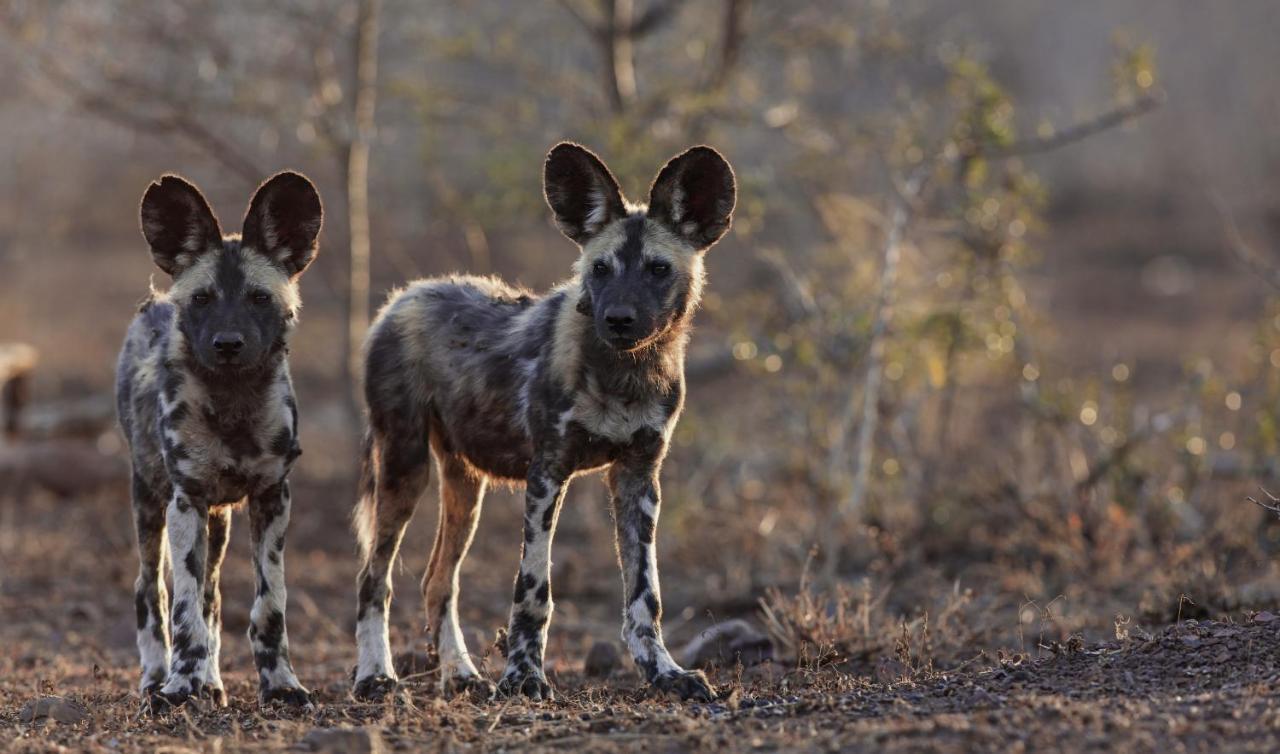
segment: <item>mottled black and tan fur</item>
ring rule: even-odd
[[[703,283],[703,254],[729,227],[736,194],[732,168],[715,150],[698,146],[669,161],[652,184],[647,206],[628,206],[607,167],[590,151],[567,142],[552,149],[545,162],[545,195],[561,231],[582,247],[573,278],[540,297],[489,278],[455,277],[419,281],[392,296],[367,335],[365,387],[370,419],[361,496],[355,516],[364,563],[359,576],[357,697],[384,695],[395,683],[388,638],[389,576],[405,527],[428,480],[429,455],[434,455],[441,478],[441,520],[423,585],[429,633],[439,653],[443,686],[490,689],[469,657],[457,619],[458,573],[476,527],[486,482],[497,478],[526,484],[524,541],[507,637],[507,666],[496,690],[546,699],[551,693],[542,665],[551,610],[550,549],[567,482],[582,472],[605,468],[616,522],[617,543],[624,584],[623,637],[639,670],[651,684],[685,698],[709,699],[713,692],[704,675],[679,668],[663,644],[654,536],[660,502],[659,470],[684,400],[683,361],[690,326]]]
[[[156,265],[174,278],[167,293],[152,292],[131,324],[117,366],[117,407],[132,462],[133,506],[141,566],[136,585],[137,640],[142,666],[141,692],[153,711],[178,705],[195,695],[207,696],[222,706],[227,700],[219,669],[221,634],[220,566],[226,550],[233,506],[247,501],[257,587],[248,629],[259,677],[261,701],[308,705],[310,696],[291,670],[285,626],[284,540],[291,507],[287,473],[298,455],[296,407],[286,358],[287,344],[300,307],[297,279],[315,257],[322,216],[320,200],[310,181],[295,173],[281,173],[260,186],[252,199],[240,235],[225,236],[201,192],[178,176],[166,175],[147,189],[141,204],[141,226]],[[163,570],[166,558],[172,566],[174,595],[169,608]]]

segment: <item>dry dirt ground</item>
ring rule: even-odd
[[[534,704],[441,699],[428,672],[413,675],[402,692],[386,704],[357,704],[346,694],[354,655],[351,639],[353,564],[341,523],[341,501],[321,502],[332,516],[296,514],[288,561],[291,605],[289,617],[295,664],[319,701],[310,713],[257,707],[244,627],[251,587],[242,516],[225,573],[224,673],[232,701],[227,710],[188,708],[158,719],[141,714],[134,688],[136,668],[130,615],[135,564],[125,504],[111,496],[79,503],[43,498],[0,502],[0,748],[10,751],[307,751],[322,743],[332,751],[541,750],[606,750],[1097,751],[1280,751],[1280,620],[1269,612],[1241,614],[1227,622],[1185,620],[1150,633],[1136,628],[1112,642],[1048,641],[1032,656],[980,654],[947,671],[908,668],[890,657],[873,658],[850,670],[805,660],[783,659],[752,668],[715,670],[713,678],[726,695],[714,704],[687,704],[649,697],[626,665],[604,680],[585,680],[581,661],[592,641],[617,637],[612,574],[606,568],[558,598],[548,658],[558,701]],[[503,523],[482,530],[479,551],[464,570],[464,619],[491,675],[501,668],[491,637],[501,620],[516,555],[501,547],[502,526],[515,526],[519,515],[499,498],[492,513]],[[413,645],[420,606],[414,583],[425,560],[431,517],[421,514],[410,534],[405,567],[398,575],[393,640],[399,650]],[[665,570],[675,596],[669,631],[674,644],[696,632],[686,615],[699,599],[679,594],[680,569]],[[49,695],[67,700],[51,715],[77,721],[27,720],[30,704]],[[557,558],[567,560],[592,532],[568,520]],[[318,739],[316,729],[351,728],[366,731],[346,739]]]
[[[843,675],[833,670],[810,671],[773,667],[718,678],[730,692],[718,703],[687,705],[649,698],[629,677],[587,684],[574,672],[558,673],[559,700],[552,703],[476,704],[438,699],[429,682],[414,682],[389,704],[355,704],[346,697],[342,683],[325,684],[314,713],[257,709],[249,681],[238,673],[229,684],[233,702],[226,710],[186,710],[156,720],[139,714],[128,668],[102,667],[93,652],[26,654],[21,647],[3,662],[0,731],[12,751],[206,751],[311,750],[316,740],[338,743],[338,751],[399,750],[634,750],[638,751],[733,750],[968,751],[1275,751],[1280,749],[1280,621],[1268,615],[1246,625],[1188,621],[1148,639],[1066,648],[1057,656],[978,671],[879,681]],[[19,709],[42,688],[78,703],[88,714],[79,723],[19,723]],[[355,739],[318,738],[316,728],[361,728],[369,734]]]

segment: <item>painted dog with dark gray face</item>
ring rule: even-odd
[[[260,682],[260,701],[307,705],[311,698],[292,670],[285,627],[284,539],[291,509],[287,473],[298,455],[297,412],[286,358],[287,344],[300,307],[297,279],[315,257],[322,220],[321,200],[309,179],[287,171],[269,179],[253,195],[240,235],[225,235],[201,192],[181,178],[168,174],[148,188],[141,203],[141,226],[156,265],[174,279],[167,293],[152,292],[130,325],[118,363],[116,392],[119,421],[131,451],[133,508],[141,566],[136,585],[137,639],[142,668],[141,689],[145,703],[158,712],[199,695],[225,707],[227,700],[219,669],[221,634],[220,566],[226,550],[233,507],[247,500],[257,587],[248,629]],[[164,572],[166,530],[174,593],[169,621]]]
[[[624,585],[623,640],[647,682],[685,698],[709,700],[714,692],[704,675],[680,668],[664,646],[654,538],[660,502],[659,471],[684,400],[683,362],[690,326],[704,280],[703,253],[728,230],[737,194],[731,166],[712,148],[697,146],[669,161],[652,183],[647,206],[629,206],[610,172],[596,156],[581,146],[565,143],[551,149],[544,166],[545,195],[560,229],[582,248],[573,277],[541,298],[491,278],[453,277],[419,281],[392,295],[367,336],[365,385],[369,423],[356,524],[363,560],[358,586],[358,662],[354,692],[360,699],[381,697],[396,684],[386,625],[391,596],[390,569],[418,497],[427,485],[430,454],[441,474],[440,524],[423,584],[428,631],[439,655],[442,686],[492,691],[470,659],[457,618],[458,572],[478,522],[481,498],[491,478],[526,484],[523,548],[507,635],[507,665],[496,691],[544,699],[552,695],[542,665],[551,610],[550,549],[567,483],[578,473],[606,468]]]

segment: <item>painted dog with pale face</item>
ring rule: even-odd
[[[315,256],[323,216],[319,196],[309,179],[287,171],[269,179],[253,195],[240,235],[223,235],[216,217],[198,189],[178,176],[166,175],[147,189],[141,204],[141,225],[155,264],[174,279],[167,293],[152,292],[130,325],[117,366],[116,392],[119,421],[131,451],[133,508],[141,568],[136,584],[137,640],[142,666],[141,692],[153,711],[179,705],[192,696],[207,696],[223,707],[227,700],[219,669],[221,638],[220,566],[226,550],[233,507],[247,501],[257,588],[249,628],[263,703],[310,704],[310,696],[292,671],[285,622],[284,542],[291,504],[287,473],[298,455],[297,410],[286,358],[288,338],[296,323],[300,304],[297,280]],[[170,611],[163,572],[166,534],[175,591]]]
[[[523,482],[526,492],[523,546],[507,637],[507,666],[496,691],[545,699],[553,694],[542,669],[552,602],[550,579],[551,543],[567,484],[577,474],[602,468],[611,494],[624,587],[623,638],[646,681],[683,698],[710,700],[714,691],[703,674],[680,668],[664,646],[654,538],[660,503],[659,471],[684,401],[684,354],[704,280],[703,253],[728,230],[736,198],[735,178],[728,162],[710,147],[695,147],[672,159],[655,177],[647,206],[628,205],[608,168],[586,148],[565,142],[552,149],[545,161],[545,195],[559,228],[582,249],[571,279],[540,297],[490,278],[456,276],[419,281],[394,294],[377,317],[366,340],[365,388],[369,419],[355,522],[363,559],[358,586],[358,663],[353,693],[360,698],[379,698],[395,686],[387,626],[391,593],[390,570],[408,522],[427,483],[432,455],[441,478],[440,524],[423,585],[429,634],[439,655],[442,685],[492,691],[469,657],[457,617],[458,571],[475,532],[486,483],[493,479]]]

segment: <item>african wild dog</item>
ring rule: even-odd
[[[421,281],[392,296],[367,335],[365,388],[370,421],[356,522],[363,558],[359,581],[357,641],[359,656],[354,693],[361,698],[380,697],[395,685],[386,626],[391,594],[389,573],[407,523],[428,480],[429,451],[441,473],[441,521],[423,584],[428,631],[439,653],[442,685],[490,692],[468,654],[457,618],[458,572],[477,525],[482,494],[490,478],[525,482],[524,540],[507,639],[507,666],[496,691],[549,699],[543,656],[552,603],[549,579],[551,542],[567,483],[578,473],[607,467],[624,587],[623,638],[643,676],[656,687],[686,698],[710,699],[714,692],[703,674],[679,668],[663,644],[654,534],[659,507],[659,469],[684,400],[683,359],[691,323],[704,280],[703,253],[729,229],[736,193],[733,171],[715,150],[699,145],[671,160],[652,183],[648,207],[628,205],[608,168],[586,148],[564,142],[550,151],[544,166],[545,195],[562,232],[582,247],[573,278],[540,298],[491,278],[457,277]]]
[[[288,337],[296,322],[300,303],[297,279],[315,257],[322,220],[321,200],[309,179],[288,171],[271,178],[256,191],[245,216],[242,235],[225,235],[201,193],[184,179],[168,174],[148,188],[141,203],[141,226],[156,265],[174,278],[168,293],[151,293],[130,326],[117,367],[117,404],[120,423],[131,450],[134,513],[141,566],[136,584],[137,642],[141,657],[143,701],[158,711],[199,694],[227,704],[218,664],[221,639],[220,565],[226,551],[233,506],[247,499],[257,588],[248,631],[259,676],[261,701],[306,705],[310,697],[291,669],[285,625],[284,537],[291,509],[287,473],[298,455],[296,406],[286,359]],[[163,567],[165,527],[175,592],[172,604],[172,665]]]

